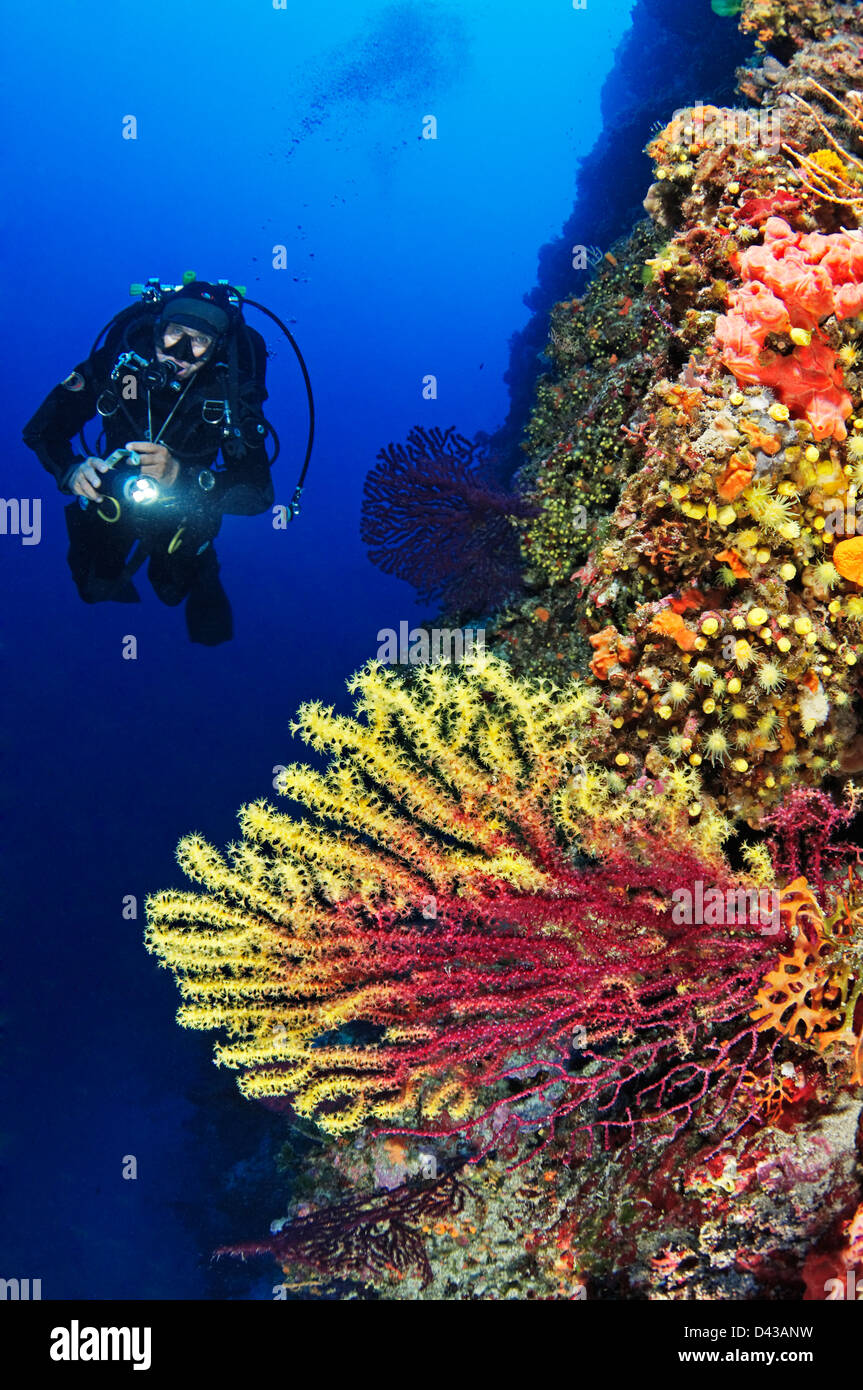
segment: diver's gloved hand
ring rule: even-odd
[[[101,483],[101,476],[108,468],[106,461],[100,458],[90,456],[80,463],[68,477],[65,482],[66,488],[72,493],[96,502],[102,501],[103,495],[99,490]]]
[[[127,449],[136,453],[140,459],[140,475],[152,477],[164,488],[170,488],[175,483],[179,473],[179,463],[165,445],[144,441],[126,443]]]

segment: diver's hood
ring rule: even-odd
[[[162,307],[160,326],[164,328],[168,323],[173,322],[215,338],[221,337],[226,331],[230,322],[229,314],[217,304],[207,300],[182,294],[166,301]]]

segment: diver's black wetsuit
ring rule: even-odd
[[[79,363],[65,383],[55,387],[25,427],[23,438],[65,493],[74,469],[84,458],[73,451],[71,440],[97,413],[97,401],[108,387],[117,401],[115,413],[103,418],[103,437],[95,452],[102,458],[131,441],[159,438],[179,463],[178,479],[161,500],[147,507],[125,503],[117,490],[121,512],[116,520],[103,519],[116,511],[116,505],[74,502],[65,509],[70,543],[68,562],[83,601],[139,601],[130,574],[149,555],[148,575],[159,598],[172,606],[187,598],[186,617],[191,639],[211,646],[232,637],[231,609],[220,583],[213,544],[223,514],[253,515],[269,509],[274,499],[261,405],[265,399],[266,344],[259,333],[245,325],[238,363],[235,406],[231,414],[232,426],[243,424],[244,439],[223,436],[225,401],[229,399],[228,369],[223,352],[196,372],[177,407],[179,392],[168,387],[152,392],[149,403],[153,429],[150,435],[146,392],[138,390],[136,399],[122,399],[123,377],[112,383],[109,378],[121,347],[153,357],[153,324],[144,322],[136,331],[112,332],[90,362]],[[112,490],[112,473],[102,474],[102,491]],[[162,424],[176,405],[176,412],[160,436]],[[206,412],[217,424],[204,418],[204,402],[210,402]]]

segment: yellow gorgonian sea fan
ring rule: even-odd
[[[674,770],[665,786],[629,787],[585,759],[586,738],[603,734],[594,693],[577,682],[563,689],[515,677],[504,662],[477,652],[458,667],[422,666],[409,680],[374,661],[348,683],[357,700],[351,718],[315,703],[302,706],[293,730],[329,761],[325,771],[294,763],[281,776],[281,790],[301,809],[289,815],[260,800],[240,810],[241,840],[222,855],[196,834],[179,844],[178,863],[202,891],[164,891],[148,898],[147,947],[174,971],[182,995],[181,1024],[220,1033],[216,1061],[238,1070],[245,1095],[283,1098],[332,1133],[373,1121],[459,1121],[508,1059],[571,1033],[588,1016],[587,1036],[595,1040],[620,1030],[622,989],[628,1017],[639,1020],[638,983],[619,984],[628,967],[638,982],[667,946],[661,923],[672,885],[698,873],[721,877],[724,823],[705,805],[692,826],[696,774]],[[657,893],[653,868],[657,854],[674,854],[681,871]],[[585,874],[585,855],[607,862],[616,855],[626,872]]]

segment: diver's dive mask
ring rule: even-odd
[[[176,339],[163,328],[159,334],[158,346],[163,353],[179,362],[193,363],[201,360],[206,356],[209,349],[196,355],[194,352],[192,339],[187,333],[182,333]]]
[[[211,324],[207,317],[186,312],[181,313],[175,318],[163,317],[156,331],[156,344],[165,355],[175,358],[177,362],[194,364],[206,362],[212,355],[219,337],[219,324],[224,320],[227,324],[227,316],[220,310],[208,305],[203,308],[215,321]]]

